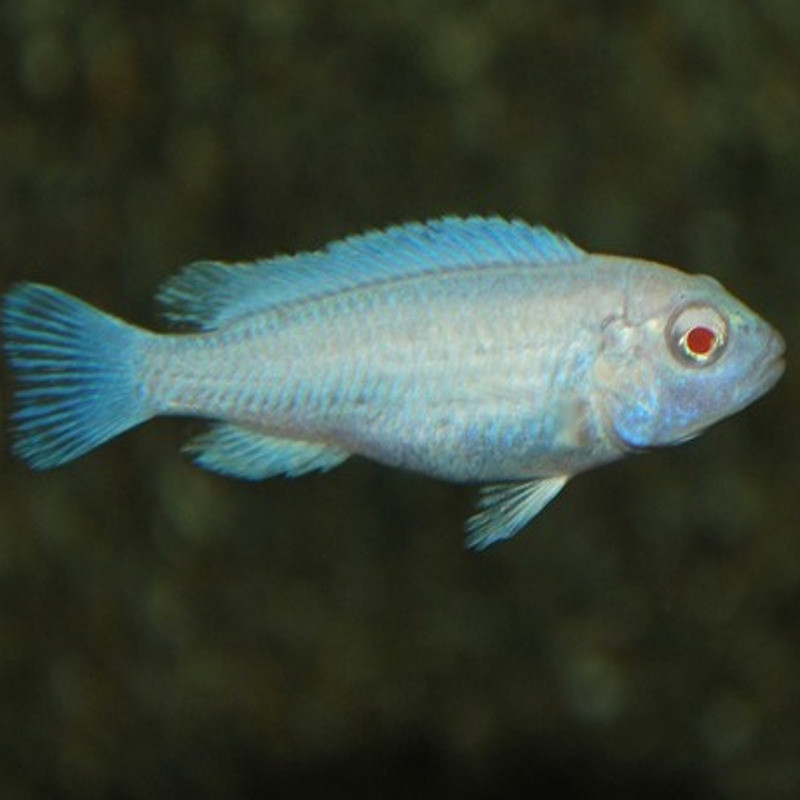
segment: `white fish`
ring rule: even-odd
[[[563,237],[519,221],[474,217],[405,225],[336,242],[321,251],[239,265],[193,264],[165,285],[159,296],[171,320],[196,333],[156,334],[131,326],[55,289],[34,284],[18,284],[5,295],[1,312],[5,354],[17,379],[14,451],[34,468],[50,468],[69,461],[132,426],[158,415],[189,415],[217,421],[186,447],[199,466],[249,480],[330,469],[354,454],[448,480],[483,484],[480,512],[467,523],[468,544],[480,548],[518,532],[577,473],[645,448],[684,441],[749,404],[774,386],[783,370],[781,335],[713,280],[638,259],[588,254]]]

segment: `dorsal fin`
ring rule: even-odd
[[[586,253],[564,237],[541,226],[532,227],[519,220],[476,217],[467,218],[447,217],[425,223],[411,223],[351,237],[332,243],[322,250],[242,264],[200,262],[190,265],[163,286],[158,298],[171,322],[212,330],[232,320],[280,305],[362,286],[451,269],[479,268],[483,265],[502,263],[531,265],[574,262],[586,258]]]

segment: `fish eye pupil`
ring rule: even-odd
[[[687,332],[684,339],[685,346],[690,355],[700,357],[704,357],[709,355],[717,345],[717,334],[710,328],[703,326],[696,326]]]

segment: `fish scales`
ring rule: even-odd
[[[157,362],[166,403],[147,376],[155,413],[179,413],[227,419],[271,432],[324,440],[333,439],[374,458],[456,480],[507,479],[530,467],[531,447],[541,440],[547,445],[545,426],[548,420],[528,400],[535,397],[551,408],[559,403],[559,387],[575,392],[570,383],[584,379],[574,371],[585,359],[589,338],[574,337],[575,326],[557,326],[547,339],[538,332],[541,319],[561,301],[569,314],[569,292],[559,301],[560,268],[544,268],[543,275],[531,276],[528,266],[491,265],[483,270],[466,270],[464,275],[430,276],[409,283],[383,284],[359,290],[359,303],[340,296],[311,300],[289,315],[283,308],[277,319],[251,317],[216,334],[218,341],[183,337],[155,340],[156,351],[143,361]],[[519,444],[524,431],[532,442],[508,453],[505,464],[488,474],[469,467],[463,445],[492,446],[492,430],[505,427]],[[360,365],[360,373],[352,388],[360,402],[334,402],[341,394],[341,376],[351,373]],[[248,405],[232,402],[236,392],[255,373],[263,376]],[[275,399],[278,386],[295,401],[282,411]],[[426,288],[425,310],[407,315],[405,309],[417,307]],[[510,376],[495,390],[493,386],[498,371]],[[180,364],[180,374],[169,374],[168,363]],[[343,305],[359,319],[355,328]],[[439,432],[432,440],[422,425]],[[500,460],[491,453],[482,462]],[[198,386],[206,395],[197,398]]]
[[[482,483],[481,511],[468,522],[469,543],[480,548],[517,532],[577,473],[647,447],[684,441],[768,391],[783,371],[781,335],[711,279],[638,259],[589,254],[548,230],[498,218],[446,218],[346,239],[318,252],[244,265],[205,263],[191,266],[167,283],[159,296],[172,320],[196,331],[160,335],[134,328],[50,287],[24,283],[10,290],[3,302],[4,350],[18,380],[15,451],[35,468],[58,466],[141,421],[160,415],[187,415],[215,420],[210,429],[189,443],[187,451],[201,467],[251,480],[332,468],[353,454],[449,480]]]

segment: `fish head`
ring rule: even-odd
[[[624,313],[606,319],[596,373],[605,417],[625,449],[675,444],[693,438],[714,423],[741,410],[772,388],[783,373],[784,341],[779,332],[721,286],[715,279],[701,275],[690,275],[659,265],[649,265],[652,273],[630,278]]]

